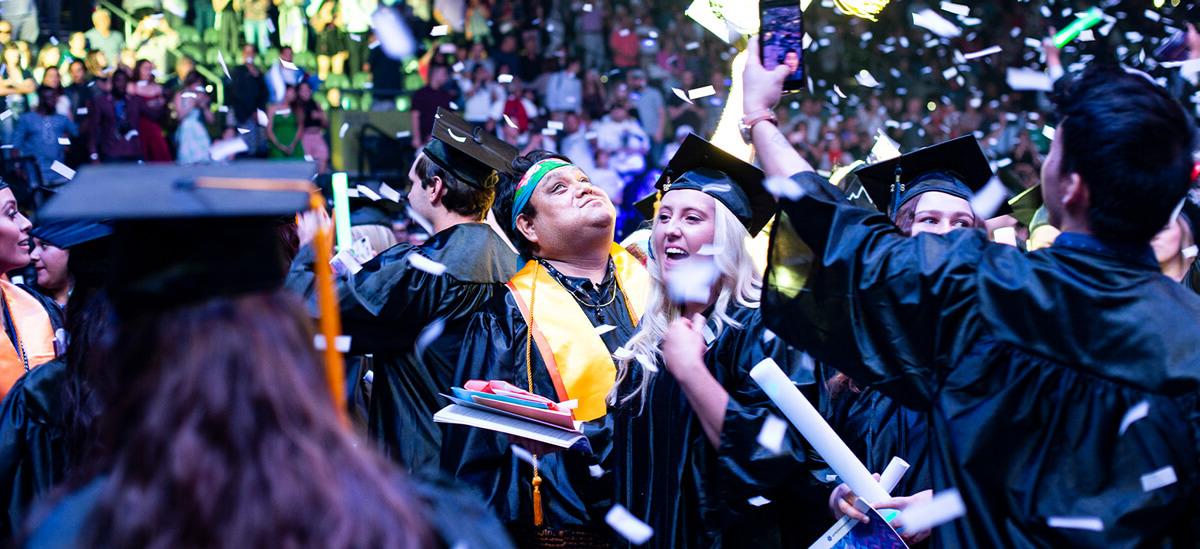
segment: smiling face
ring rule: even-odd
[[[916,205],[910,234],[914,236],[921,233],[946,234],[957,229],[973,227],[975,223],[975,217],[967,200],[946,193],[931,191],[922,194],[915,198]]]
[[[657,214],[654,221],[651,238],[654,255],[660,266],[664,275],[668,275],[672,269],[698,253],[704,245],[713,244],[716,228],[716,203],[714,198],[700,191],[689,189],[681,189],[664,194]]]
[[[7,271],[29,265],[31,248],[29,232],[32,226],[29,220],[20,212],[11,188],[0,189],[0,270]]]
[[[69,252],[39,239],[34,239],[35,244],[31,257],[37,272],[37,282],[39,287],[56,292],[66,288],[69,282],[69,277],[67,268]]]
[[[611,241],[615,229],[616,210],[606,193],[592,184],[586,174],[576,166],[570,165],[553,170],[545,175],[534,191],[529,202],[537,214],[531,219],[523,214],[518,217],[517,227],[534,246],[540,255],[553,258],[576,251],[580,242],[593,242],[603,238]]]

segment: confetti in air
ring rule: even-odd
[[[431,259],[427,258],[420,254],[415,252],[408,255],[408,262],[413,268],[435,276],[440,276],[445,272],[446,266]]]
[[[75,175],[76,171],[64,164],[56,160],[51,164],[51,170],[68,180],[72,180]]]
[[[777,455],[781,454],[783,442],[788,426],[787,422],[774,415],[768,415],[765,420],[756,440],[759,445]]]
[[[623,505],[617,504],[610,509],[605,518],[606,522],[620,535],[635,545],[641,545],[650,539],[653,535],[653,529],[648,525],[634,516]]]
[[[1147,401],[1141,401],[1130,407],[1123,417],[1119,429],[1119,435],[1123,435],[1132,424],[1148,416],[1150,409],[1150,403]]]
[[[904,511],[902,515],[903,526],[906,531],[914,532],[928,530],[961,517],[965,514],[966,508],[959,492],[955,489],[950,489],[936,492],[933,498],[923,503],[911,506]]]

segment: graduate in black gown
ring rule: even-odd
[[[591,184],[584,172],[561,156],[537,150],[514,161],[512,173],[503,176],[495,210],[496,218],[527,262],[508,283],[509,291],[495,297],[472,318],[462,347],[456,386],[468,380],[502,380],[558,402],[576,400],[575,419],[583,422],[593,453],[566,451],[553,453],[522,441],[532,453],[532,463],[521,459],[506,437],[490,431],[453,425],[447,427],[443,453],[444,468],[479,491],[522,546],[609,547],[611,533],[603,520],[613,501],[611,478],[596,471],[610,448],[611,427],[605,400],[616,376],[612,353],[631,336],[644,309],[650,280],[640,262],[613,241],[616,211],[602,189]]]
[[[108,307],[101,291],[109,263],[107,238],[112,229],[104,224],[89,222],[62,222],[37,225],[32,232],[34,236],[59,248],[70,251],[67,268],[74,284],[68,302],[63,343],[67,344],[66,350],[53,360],[33,369],[18,379],[0,406],[0,494],[5,494],[5,513],[0,523],[0,545],[12,541],[32,506],[65,478],[86,441],[86,432],[92,418],[87,390],[79,366],[94,341],[103,336],[108,327]]]
[[[1160,274],[1148,243],[1183,198],[1191,182],[1194,129],[1181,106],[1146,77],[1116,69],[1093,67],[1074,77],[1058,100],[1060,122],[1041,179],[1051,221],[1064,230],[1052,247],[1027,254],[1010,246],[990,243],[981,231],[963,230],[944,235],[903,236],[886,216],[852,206],[837,189],[815,174],[770,122],[753,125],[753,139],[768,176],[793,176],[780,182],[781,214],[775,226],[763,307],[769,327],[784,339],[833,364],[864,385],[878,384],[904,405],[924,411],[930,428],[931,470],[935,493],[955,489],[965,505],[965,515],[934,530],[934,546],[993,547],[1084,545],[1098,547],[1155,546],[1194,547],[1200,539],[1200,413],[1200,325],[1200,298]],[[768,72],[749,54],[743,85],[747,113],[775,106],[784,74]]]
[[[325,368],[313,348],[311,323],[299,299],[282,287],[290,258],[278,222],[310,204],[312,165],[274,162],[196,167],[138,166],[139,177],[117,177],[125,167],[96,167],[97,178],[88,185],[71,184],[46,206],[44,217],[54,219],[114,219],[114,267],[107,291],[118,321],[109,346],[87,358],[102,361],[115,383],[101,388],[107,407],[99,428],[100,443],[71,483],[71,490],[46,511],[33,513],[27,547],[101,546],[108,547],[508,547],[504,531],[475,498],[449,488],[418,485],[340,422]]]
[[[986,157],[974,137],[965,136],[911,152],[898,157],[860,168],[854,173],[874,203],[888,213],[901,232],[909,237],[924,234],[946,234],[954,230],[986,227],[983,215],[973,209],[971,201],[993,176]],[[895,456],[910,464],[907,472],[891,492],[894,496],[911,496],[924,500],[932,496],[928,457],[928,432],[923,413],[902,406],[879,386],[864,386],[827,364],[817,366],[821,380],[821,413],[871,472],[881,473]],[[843,484],[832,499],[835,517],[848,513],[857,520],[863,516],[839,496],[849,490]],[[926,538],[929,532],[907,532],[905,538],[910,543]]]
[[[516,270],[516,255],[491,227],[483,222],[495,196],[496,165],[506,165],[517,155],[514,148],[483,132],[477,131],[452,112],[440,111],[431,141],[418,156],[410,172],[409,207],[432,224],[433,236],[422,245],[397,244],[364,264],[356,274],[340,278],[338,288],[344,333],[351,336],[351,354],[373,354],[373,385],[368,411],[368,432],[388,456],[412,471],[427,477],[438,473],[441,432],[433,422],[433,414],[447,403],[438,395],[449,390],[467,319],[491,297],[504,291],[503,285]],[[306,244],[292,264],[287,287],[313,298],[312,249]],[[309,240],[302,229],[302,244]]]
[[[647,267],[654,282],[642,324],[618,360],[618,380],[610,397],[614,428],[614,447],[604,467],[615,483],[616,501],[655,530],[643,547],[806,547],[828,526],[822,507],[829,487],[817,482],[818,470],[823,478],[824,463],[813,459],[797,431],[778,441],[779,448],[765,449],[757,439],[769,414],[782,415],[749,376],[750,369],[768,356],[780,365],[804,391],[816,398],[812,361],[765,330],[760,310],[761,274],[745,244],[775,213],[775,201],[762,186],[763,172],[690,134],[670,162],[657,185],[658,191],[638,203],[639,210],[653,222]]]

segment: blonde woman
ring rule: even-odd
[[[819,486],[807,470],[823,465],[810,461],[798,436],[781,432],[766,451],[757,440],[768,415],[780,415],[747,374],[756,363],[770,356],[800,385],[812,386],[811,369],[800,354],[765,332],[758,305],[762,279],[744,243],[773,215],[774,202],[762,186],[762,173],[693,135],[684,142],[659,183],[660,193],[638,204],[645,212],[657,197],[647,266],[653,281],[647,309],[637,332],[617,354],[617,382],[609,396],[614,426],[614,447],[605,468],[613,478],[616,500],[656,532],[647,545],[658,547],[791,546],[809,542],[820,533],[820,507],[827,489]],[[796,506],[804,501],[813,511],[807,513]]]

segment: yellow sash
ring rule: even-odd
[[[54,333],[48,314],[38,300],[19,287],[4,279],[0,279],[0,291],[10,310],[14,326],[26,354],[31,369],[55,358]],[[0,399],[5,395],[16,381],[25,371],[24,362],[9,339],[5,330],[0,327]]]
[[[534,261],[530,261],[509,281],[508,285],[528,325],[554,385],[559,401],[579,400],[574,419],[585,421],[596,419],[607,414],[605,400],[615,380],[615,366],[611,354],[589,319],[571,294]],[[649,275],[638,260],[617,244],[613,244],[611,254],[615,268],[616,279],[635,327],[645,310],[650,284]],[[532,301],[535,308],[532,323],[529,305]],[[536,299],[533,294],[535,282],[537,286]]]

